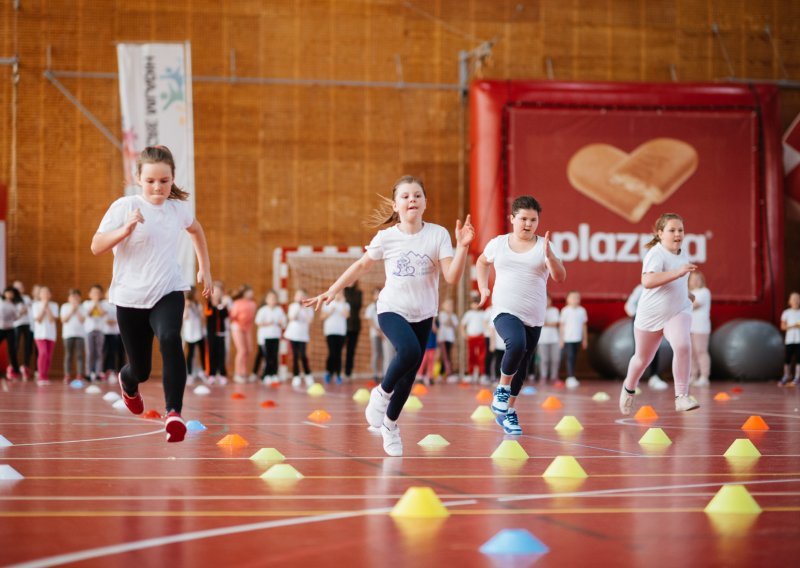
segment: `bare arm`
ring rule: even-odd
[[[193,223],[186,229],[192,241],[198,261],[197,283],[204,285],[202,295],[207,298],[210,296],[213,281],[211,276],[210,261],[207,243],[204,231],[198,220],[194,219]]]
[[[94,235],[91,245],[91,250],[94,255],[98,255],[106,252],[114,247],[130,235],[133,231],[138,223],[144,223],[144,218],[138,208],[129,213],[126,221],[120,228],[102,233],[98,232]]]
[[[562,261],[554,254],[550,245],[550,234],[548,230],[545,235],[544,240],[545,256],[545,262],[552,278],[555,282],[560,283],[566,281],[566,270]]]
[[[473,239],[475,234],[470,215],[468,214],[462,227],[460,220],[456,221],[455,235],[456,237],[456,249],[455,256],[451,258],[440,259],[443,274],[446,281],[451,284],[455,284],[460,280],[463,273],[468,255],[469,245]]]
[[[303,300],[303,305],[307,307],[313,306],[316,312],[323,303],[330,304],[338,293],[359,279],[375,262],[366,252],[362,257],[357,260],[347,268],[343,274],[333,283],[327,291],[317,296]]]
[[[490,264],[485,258],[484,254],[481,254],[476,262],[476,272],[478,288],[480,293],[480,300],[479,307],[483,307],[486,301],[490,297],[491,293],[489,286]]]
[[[671,271],[661,272],[650,272],[642,274],[642,284],[645,289],[652,289],[667,284],[680,278],[686,274],[696,270],[697,266],[693,264],[686,264],[679,268]]]

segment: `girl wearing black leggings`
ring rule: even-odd
[[[462,228],[460,220],[456,222],[455,234],[457,246],[454,254],[449,233],[443,227],[422,221],[426,205],[426,196],[422,181],[410,176],[403,176],[394,185],[391,199],[386,198],[382,207],[375,212],[375,226],[389,226],[378,232],[366,249],[366,253],[348,268],[326,292],[305,301],[305,305],[319,308],[323,303],[330,304],[338,293],[361,277],[375,261],[384,260],[386,283],[377,300],[378,323],[382,331],[397,351],[386,372],[382,383],[373,389],[365,414],[369,425],[381,431],[385,453],[391,456],[402,456],[402,444],[397,420],[409,395],[422,360],[433,320],[438,310],[438,286],[440,269],[448,283],[454,284],[460,280],[466,263],[468,247],[475,234],[468,215]]]
[[[506,346],[500,368],[500,379],[494,395],[491,407],[506,434],[521,434],[515,403],[526,377],[529,361],[534,355],[545,316],[547,304],[546,283],[550,276],[557,282],[565,281],[566,271],[562,263],[549,246],[549,232],[543,238],[536,235],[541,207],[533,197],[521,196],[514,200],[511,209],[510,221],[513,229],[512,233],[501,235],[489,241],[476,263],[477,281],[481,296],[480,305],[484,304],[492,293],[492,316],[495,328]],[[494,264],[496,275],[493,293],[488,288],[490,265]]]
[[[167,442],[180,442],[185,438],[186,426],[180,415],[186,379],[186,368],[180,336],[184,306],[184,291],[189,289],[177,260],[178,238],[183,230],[187,231],[193,243],[199,266],[197,280],[203,287],[203,295],[208,297],[212,283],[207,245],[203,229],[184,202],[189,195],[174,184],[175,164],[171,152],[164,146],[146,147],[137,159],[136,181],[142,188],[142,194],[123,197],[115,201],[107,211],[92,241],[91,250],[96,255],[114,249],[114,260],[112,281],[109,291],[109,299],[117,308],[117,319],[122,339],[129,361],[120,371],[119,380],[124,402],[132,413],[141,414],[145,407],[139,391],[139,384],[148,380],[151,370],[153,336],[158,338],[163,364],[163,383],[166,405],[165,429]]]

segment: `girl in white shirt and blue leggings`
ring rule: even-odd
[[[520,196],[512,203],[510,219],[512,232],[490,240],[475,265],[482,306],[492,294],[491,315],[495,328],[505,344],[499,383],[493,396],[492,409],[498,416],[497,421],[508,434],[522,434],[514,404],[526,377],[529,359],[534,355],[544,321],[547,307],[547,278],[552,277],[557,283],[566,280],[566,270],[549,245],[549,231],[543,238],[536,235],[541,208],[537,200],[530,196]],[[493,292],[488,288],[490,265],[494,264],[496,276]]]
[[[202,227],[185,203],[188,195],[174,184],[175,164],[171,152],[164,146],[146,147],[137,159],[136,181],[142,188],[142,193],[117,199],[108,209],[92,241],[91,250],[96,256],[113,248],[114,258],[112,282],[109,291],[110,302],[117,306],[117,319],[122,339],[130,362],[120,370],[119,380],[125,404],[132,413],[141,414],[145,408],[138,386],[150,377],[153,336],[158,338],[163,364],[163,382],[166,404],[165,428],[168,442],[178,442],[184,439],[187,428],[180,415],[186,379],[186,366],[181,341],[185,291],[189,289],[189,283],[184,281],[177,259],[179,234],[185,229],[192,240],[199,264],[197,280],[203,287],[203,296],[208,297],[212,283],[207,245]]]
[[[396,354],[389,366],[381,384],[373,389],[365,414],[369,425],[382,432],[384,451],[391,456],[402,456],[402,444],[397,420],[409,395],[422,360],[433,320],[438,310],[438,286],[440,269],[448,283],[453,284],[460,280],[466,263],[468,247],[475,234],[468,215],[463,226],[457,220],[455,232],[457,246],[454,254],[449,234],[443,227],[424,222],[422,217],[426,207],[426,195],[422,182],[412,176],[403,176],[394,184],[392,199],[386,199],[384,206],[375,213],[376,226],[390,226],[379,231],[366,248],[366,253],[346,270],[327,291],[304,302],[307,306],[319,307],[332,302],[336,294],[360,278],[376,261],[384,260],[386,283],[377,300],[378,321],[381,330],[395,348]]]

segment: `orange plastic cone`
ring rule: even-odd
[[[231,395],[231,399],[236,400],[242,400],[246,398],[246,397],[243,393],[235,392]]]
[[[765,421],[760,416],[756,415],[754,416],[750,416],[746,422],[742,425],[741,430],[769,430],[769,427]]]
[[[161,419],[162,417],[156,410],[152,410],[152,409],[147,411],[142,414],[142,417],[148,419]]]
[[[421,384],[416,384],[412,389],[412,394],[419,396],[420,396],[424,395],[428,393],[428,389],[424,384],[420,383]]]
[[[243,438],[237,434],[229,434],[217,442],[217,445],[221,446],[238,447],[244,447],[250,444]]]
[[[563,405],[560,400],[556,397],[552,396],[548,396],[545,400],[541,405],[541,408],[548,410],[554,410],[562,408]]]
[[[483,388],[478,392],[476,396],[476,400],[481,403],[486,403],[490,402],[493,398],[493,394],[489,389]]]
[[[277,406],[276,402],[272,400],[266,400],[262,402],[261,401],[260,406],[264,408],[272,408]]]
[[[742,393],[744,389],[743,388],[739,386],[735,386],[730,390],[734,393],[738,394]]]
[[[648,405],[644,405],[637,411],[634,417],[636,420],[645,421],[655,420],[659,418],[652,406]]]
[[[727,401],[731,398],[725,391],[717,393],[714,397],[714,401]]]
[[[324,410],[316,410],[307,417],[309,421],[320,423],[326,422],[331,419],[331,415]]]

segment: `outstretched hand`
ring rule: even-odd
[[[323,304],[328,305],[334,300],[335,294],[330,292],[329,290],[315,297],[309,298],[302,301],[302,305],[305,307],[313,307],[316,312]]]
[[[491,291],[487,288],[483,289],[480,289],[480,300],[478,306],[480,308],[482,308],[490,296],[491,295]]]
[[[212,287],[213,281],[209,270],[200,269],[197,274],[197,283],[202,285],[202,296],[205,298],[209,298],[211,294]]]
[[[462,227],[461,221],[457,219],[456,223],[455,234],[457,246],[468,246],[473,240],[475,233],[474,227],[471,223],[471,216],[468,214]]]

